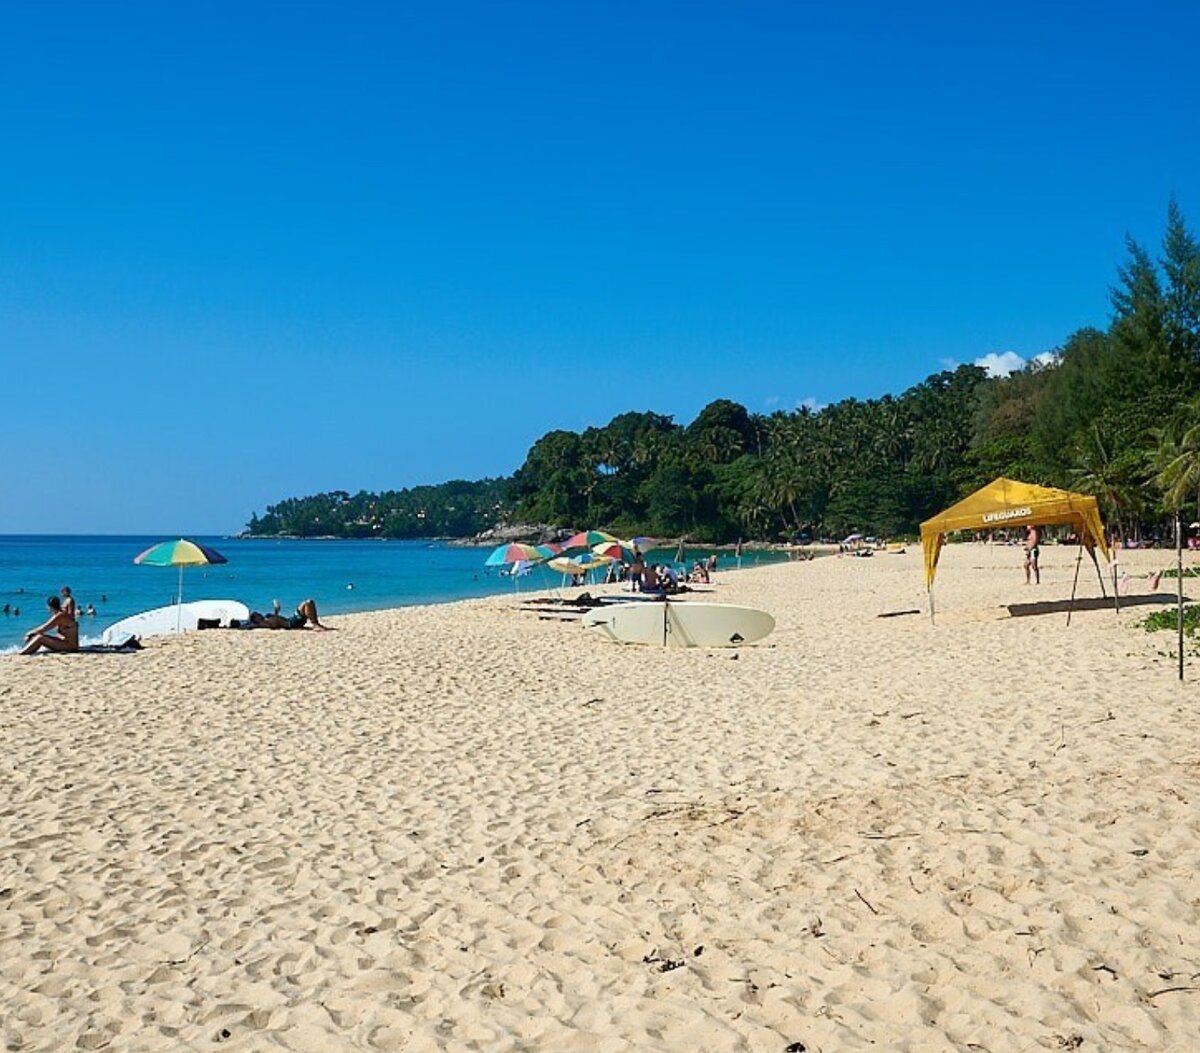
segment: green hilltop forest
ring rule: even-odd
[[[404,538],[472,535],[502,522],[604,527],[622,536],[646,534],[707,542],[863,533],[892,536],[914,533],[919,522],[1000,474],[1097,495],[1111,528],[1130,536],[1162,523],[1173,510],[1200,508],[1200,246],[1172,200],[1158,259],[1131,238],[1111,293],[1112,317],[1107,330],[1085,328],[1071,334],[1052,353],[1003,378],[969,364],[933,375],[901,394],[868,400],[848,399],[819,409],[757,414],[730,400],[713,401],[686,427],[657,412],[623,412],[601,428],[549,432],[534,443],[520,468],[509,478],[451,482],[382,493],[335,492],[280,501],[249,522],[248,534]]]

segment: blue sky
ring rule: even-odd
[[[901,390],[951,361],[1046,351],[1080,325],[1103,324],[1125,232],[1155,244],[1171,193],[1200,227],[1200,91],[1193,64],[1200,4],[701,4],[69,3],[5,4],[0,50],[0,360],[7,378],[0,532],[225,532],[274,499],[332,488],[375,489],[510,472],[545,430],[601,424],[620,411],[654,409],[686,422],[710,399],[732,397],[755,411]]]

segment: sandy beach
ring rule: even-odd
[[[1023,585],[1019,549],[950,545],[941,562],[936,626],[924,615],[878,616],[925,607],[919,552],[786,564],[719,576],[714,599],[769,609],[779,626],[764,644],[735,651],[663,651],[616,646],[578,628],[517,611],[512,597],[333,618],[337,633],[204,633],[152,642],[142,654],[0,659],[0,1036],[7,1051],[214,1049],[248,1050],[845,1051],[1195,1050],[1200,1016],[1200,685],[1176,682],[1171,636],[1134,627],[1156,602],[1141,576],[1168,564],[1167,553],[1123,553],[1133,583],[1123,612],[1101,604],[1090,563],[1080,580],[1084,606],[1065,624],[1075,550],[1045,547],[1042,586]]]

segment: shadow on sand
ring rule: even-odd
[[[1028,603],[1010,604],[1007,608],[1011,617],[1021,617],[1065,613],[1071,608],[1070,600],[1058,600]],[[1120,596],[1120,606],[1122,610],[1128,607],[1157,606],[1174,606],[1177,600],[1175,594],[1165,593],[1153,593],[1141,595]],[[1107,598],[1097,597],[1076,598],[1073,609],[1077,612],[1110,609],[1114,606],[1112,596]],[[1190,601],[1185,595],[1185,603]]]

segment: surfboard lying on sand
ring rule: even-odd
[[[617,605],[585,614],[582,621],[585,628],[602,633],[619,642],[675,647],[730,647],[762,640],[774,630],[775,620],[770,614],[753,608],[721,604],[689,602],[682,604],[668,602],[661,604],[639,604]]]
[[[149,610],[121,620],[106,628],[101,636],[102,644],[112,644],[130,636],[144,638],[175,633],[177,629],[184,632],[197,630],[199,619],[216,620],[227,627],[231,619],[244,620],[249,618],[249,609],[242,603],[232,600],[199,600],[182,604],[182,609],[175,605]]]

